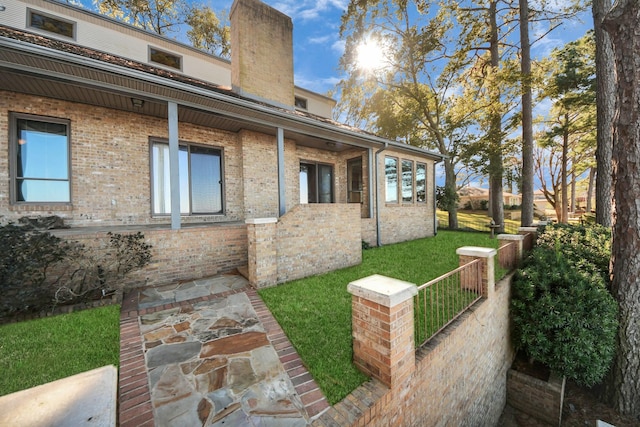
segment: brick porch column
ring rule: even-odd
[[[383,382],[388,387],[393,388],[402,383],[415,369],[414,318],[414,303],[413,298],[417,293],[417,288],[414,284],[379,275],[373,275],[350,283],[347,289],[352,295],[352,316],[354,356],[354,362],[359,369]]]
[[[248,278],[251,285],[256,289],[277,285],[277,253],[276,236],[277,218],[258,218],[256,219],[248,219],[245,221],[247,225],[248,251]]]
[[[495,289],[495,272],[494,258],[497,252],[496,249],[481,247],[464,246],[457,249],[456,252],[459,256],[459,266],[462,266],[479,258],[481,259],[482,291],[482,296],[486,298],[491,298]]]

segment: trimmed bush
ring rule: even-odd
[[[615,351],[615,337],[617,329],[617,304],[607,289],[604,279],[592,264],[572,262],[563,253],[545,246],[539,246],[534,249],[514,276],[511,310],[515,346],[531,359],[543,363],[554,371],[571,379],[582,385],[591,386],[600,382],[611,365]]]

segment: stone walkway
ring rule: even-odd
[[[119,396],[119,421],[121,427],[134,426],[273,426],[294,427],[307,425],[330,407],[328,403],[283,332],[260,298],[243,277],[236,275],[225,275],[134,292],[123,300],[121,319],[121,344]]]

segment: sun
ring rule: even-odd
[[[358,69],[367,72],[375,72],[387,68],[389,64],[384,46],[379,42],[369,37],[359,43],[356,48],[356,65]]]

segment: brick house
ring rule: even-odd
[[[108,232],[142,231],[153,246],[153,263],[130,279],[137,284],[159,285],[178,280],[208,276],[244,267],[254,286],[265,286],[360,263],[362,240],[375,246],[435,235],[434,168],[441,155],[385,139],[331,120],[334,100],[293,85],[292,19],[257,0],[236,0],[231,10],[232,57],[230,62],[171,40],[70,5],[47,0],[5,0],[0,10],[0,145],[0,220],[5,223],[23,217],[58,215],[70,228],[52,231],[59,236],[98,246]]]

